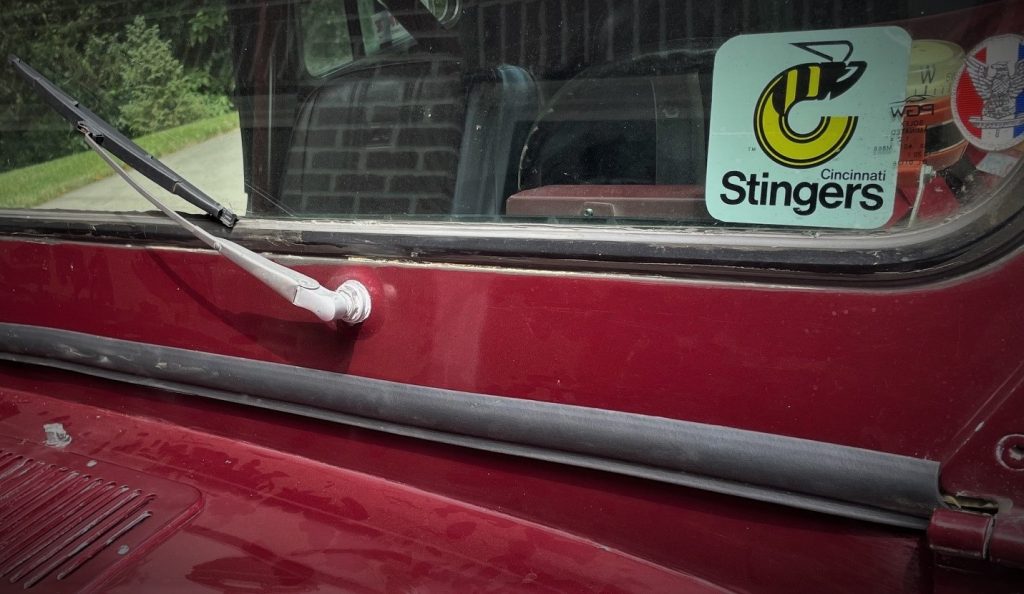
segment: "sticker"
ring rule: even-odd
[[[918,185],[921,165],[926,163],[938,172],[958,162],[966,149],[967,143],[953,121],[950,96],[953,81],[963,64],[965,54],[961,47],[948,41],[925,39],[912,42],[905,101],[893,105],[890,110],[893,117],[902,120],[903,127],[897,186],[904,188],[913,187],[915,192]]]
[[[891,107],[905,102],[911,38],[903,29],[896,27],[867,28],[738,36],[727,41],[715,56],[706,197],[709,212],[718,219],[731,222],[844,228],[874,228],[884,225],[893,213],[903,120],[892,116]]]
[[[1024,128],[1024,37],[1011,34],[988,38],[970,51],[956,78],[952,98],[954,120],[957,126],[970,143],[984,150],[999,151],[1011,148],[1023,140]]]

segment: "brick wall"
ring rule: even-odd
[[[403,63],[384,63],[331,80],[306,101],[292,137],[281,199],[284,208],[304,214],[355,214],[378,215],[405,214],[445,214],[451,209],[464,117],[464,97],[461,68],[449,59],[434,59]]]
[[[291,139],[280,202],[283,207],[297,214],[356,215],[447,214],[451,209],[463,132],[466,91],[464,74],[506,63],[525,67],[535,75],[548,98],[565,81],[591,66],[610,63],[681,46],[710,48],[736,33],[842,26],[880,20],[908,10],[898,2],[871,0],[824,2],[813,0],[741,0],[712,2],[708,0],[484,0],[468,2],[456,27],[443,34],[458,38],[462,56],[458,60],[422,54],[418,57],[399,56],[331,79],[305,102]]]
[[[719,45],[724,39],[744,32],[748,33],[848,26],[896,19],[908,13],[908,0],[483,0],[468,3],[459,25],[463,47],[468,59],[478,66],[506,63],[527,66],[543,76],[572,76],[584,67],[676,47],[682,44],[702,46]]]

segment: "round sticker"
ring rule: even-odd
[[[955,123],[968,141],[979,148],[989,151],[1001,151],[1012,147],[1024,140],[1024,37],[1012,34],[989,37],[970,51],[957,75],[952,92],[952,106]]]

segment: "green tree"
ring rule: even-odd
[[[150,0],[144,4],[127,0],[5,0],[4,10],[0,11],[0,56],[16,54],[109,121],[133,135],[227,110],[232,86],[230,40],[224,0]],[[62,119],[44,106],[41,99],[5,63],[0,71],[0,171],[48,160],[83,148],[82,142]]]
[[[230,109],[226,97],[201,94],[198,79],[186,75],[183,65],[172,53],[171,44],[160,36],[159,27],[147,24],[142,16],[138,16],[119,34],[90,38],[85,51],[86,63],[98,65],[90,78],[102,82],[102,87],[106,89],[104,101],[109,107],[114,125],[132,135],[140,135],[223,113]]]

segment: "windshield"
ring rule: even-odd
[[[546,0],[492,1],[422,0],[317,0],[265,3],[219,2],[89,3],[13,1],[4,18],[3,53],[15,53],[218,202],[249,218],[526,222],[694,227],[889,230],[940,224],[1010,201],[1024,128],[1024,10],[1021,2],[923,1],[746,2]],[[126,211],[152,208],[112,177],[73,131],[6,68],[2,90],[5,114],[0,143],[0,207]],[[177,210],[200,212],[182,201]]]

